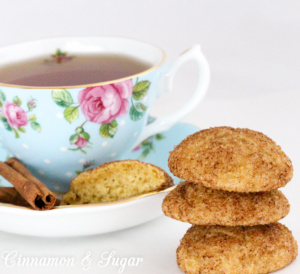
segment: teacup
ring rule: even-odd
[[[128,38],[114,37],[77,37],[73,38],[54,38],[22,43],[0,48],[0,67],[24,60],[40,56],[57,56],[57,50],[67,62],[72,62],[72,58],[65,58],[82,54],[109,53],[127,55],[150,64],[149,68],[136,74],[122,78],[98,83],[70,86],[27,86],[14,84],[0,83],[0,135],[2,144],[10,154],[22,161],[34,174],[50,188],[57,191],[66,191],[72,178],[86,169],[111,161],[121,159],[124,154],[132,149],[145,139],[153,135],[167,130],[173,125],[196,107],[207,91],[210,77],[209,66],[198,45],[186,51],[172,64],[165,64],[165,53],[162,49],[147,43]],[[157,96],[172,89],[173,78],[176,72],[185,62],[193,59],[197,63],[198,75],[198,84],[189,101],[177,111],[166,116],[157,118],[154,122],[147,124],[149,113]]]

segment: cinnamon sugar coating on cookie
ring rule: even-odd
[[[207,188],[200,185],[189,182],[182,182],[164,198],[162,209],[165,215],[177,220],[197,225],[212,225],[235,226],[249,226],[273,223],[285,217],[289,212],[290,206],[288,201],[281,191],[277,190],[273,190],[269,192],[243,193],[231,192]]]
[[[234,274],[241,273],[245,274],[260,273],[267,273],[275,271],[284,267],[293,261],[297,255],[297,243],[288,228],[278,222],[273,224],[248,227],[200,226],[194,226],[190,228],[184,236],[177,250],[177,262],[180,269],[186,273],[195,274],[203,273]]]
[[[253,192],[268,191],[285,186],[291,179],[293,175],[293,169],[291,161],[276,143],[264,134],[248,129],[225,127],[217,127],[203,130],[189,136],[184,140],[170,153],[169,162],[170,171],[175,175],[185,180],[197,183],[210,188],[239,192]]]

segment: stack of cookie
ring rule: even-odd
[[[164,214],[177,220],[193,224],[182,239],[177,251],[177,264],[186,273],[268,273],[284,267],[294,260],[297,255],[297,244],[290,231],[283,225],[277,222],[289,213],[289,202],[278,188],[285,186],[292,178],[293,170],[291,161],[276,143],[262,133],[247,129],[236,129],[229,127],[218,127],[201,131],[189,136],[172,151],[169,158],[169,167],[172,173],[186,181],[181,183],[165,197],[162,207]]]

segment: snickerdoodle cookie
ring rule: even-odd
[[[153,191],[164,189],[173,185],[173,180],[164,170],[154,165],[134,160],[124,160],[107,163],[93,169],[81,173],[71,181],[70,190],[63,196],[62,205],[97,203],[110,202]]]
[[[207,188],[195,183],[187,182],[182,182],[164,198],[162,209],[165,215],[177,220],[197,225],[212,225],[235,226],[249,226],[273,223],[285,217],[289,212],[290,206],[288,201],[281,191],[275,190],[268,192],[245,193],[231,192]]]
[[[180,269],[186,273],[196,274],[201,273],[207,273],[212,274],[217,273],[230,274],[267,273],[275,271],[284,267],[293,261],[297,255],[297,244],[290,231],[283,225],[279,223],[274,224],[245,227],[238,226],[234,227],[214,226],[192,226],[187,232],[181,241],[180,245],[177,250],[177,262]]]
[[[175,175],[185,180],[197,183],[210,188],[239,192],[253,192],[268,191],[285,186],[291,180],[293,173],[293,169],[291,161],[276,143],[264,134],[249,129],[245,129],[228,127],[217,127],[203,130],[189,136],[184,140],[170,153],[169,164],[170,171]]]

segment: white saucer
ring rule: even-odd
[[[109,205],[90,205],[61,207],[47,211],[37,211],[5,204],[0,204],[0,230],[12,233],[34,236],[47,237],[65,237],[82,236],[106,233],[128,228],[149,221],[162,215],[161,204],[167,192],[163,192],[124,203]],[[168,131],[150,138],[143,142],[141,146],[123,157],[125,159],[137,159],[154,164],[164,169],[171,175],[169,170],[167,161],[169,156],[169,152],[187,136],[199,130],[197,127],[188,124],[178,123]],[[0,160],[5,160],[7,155],[0,150]],[[175,185],[181,180],[173,176]],[[2,177],[2,185],[8,185]]]

